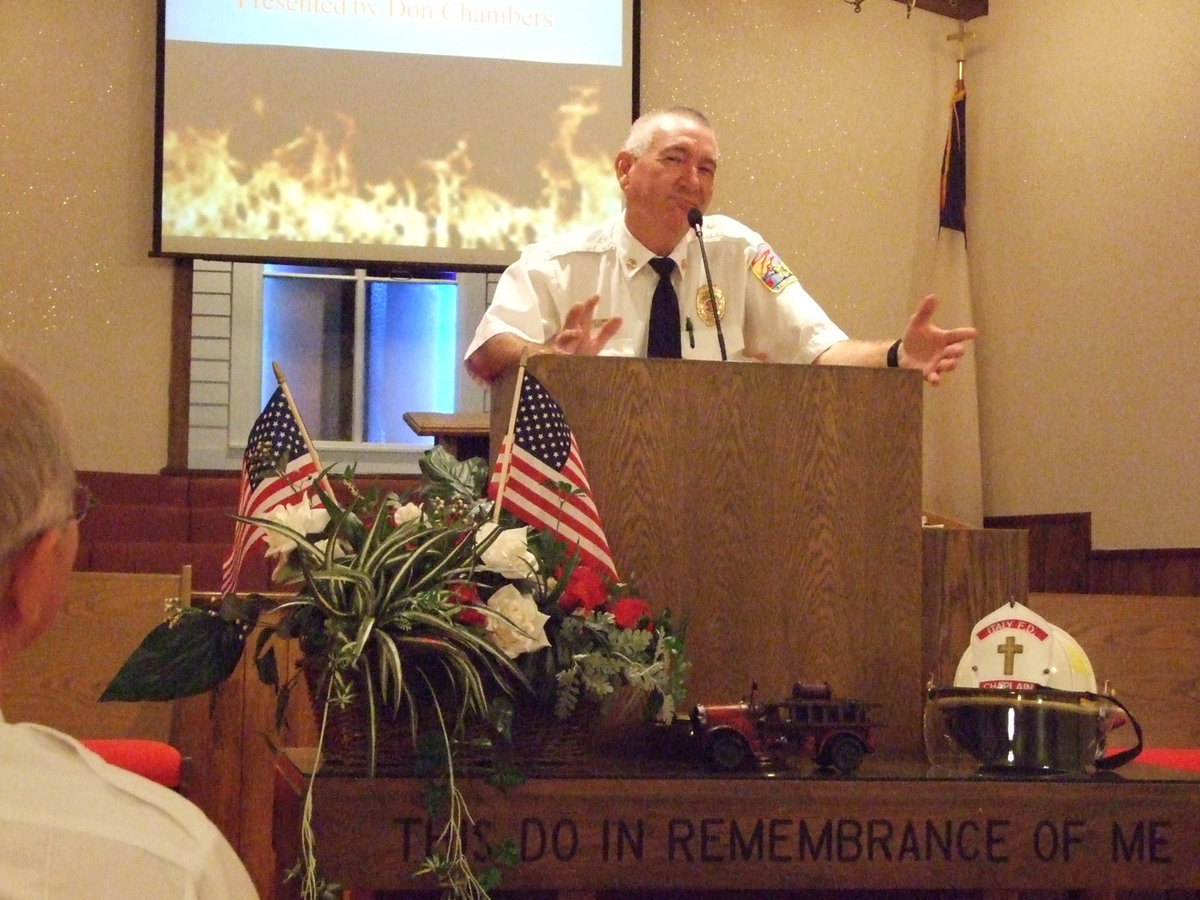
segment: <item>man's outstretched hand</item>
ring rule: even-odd
[[[584,301],[574,304],[567,313],[563,327],[547,342],[554,352],[578,355],[597,355],[622,325],[622,320],[619,316],[604,320],[597,329],[594,318],[594,311],[600,299],[598,293]]]
[[[482,383],[491,383],[507,370],[515,369],[524,355],[535,353],[555,353],[581,355],[597,355],[622,325],[622,319],[615,317],[602,322],[596,327],[594,312],[600,295],[594,295],[584,301],[574,304],[568,312],[562,328],[543,343],[531,343],[513,334],[501,333],[493,336],[476,349],[466,361],[467,371]]]
[[[935,385],[939,383],[943,375],[954,370],[965,353],[967,341],[974,340],[978,333],[974,327],[962,327],[946,330],[938,327],[933,323],[932,318],[939,301],[936,295],[927,295],[921,302],[911,317],[903,335],[898,357],[901,367],[921,370],[926,381]]]

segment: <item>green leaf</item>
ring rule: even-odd
[[[175,624],[161,623],[147,635],[122,666],[100,697],[100,701],[165,701],[205,693],[223,683],[235,670],[242,655],[246,634],[245,626],[198,609],[188,609]]]
[[[461,461],[443,447],[438,445],[422,455],[419,461],[420,472],[425,476],[423,490],[427,496],[439,496],[446,500],[456,496],[475,501],[483,494],[489,473],[487,461],[478,457]]]
[[[291,691],[290,684],[283,684],[279,689],[276,696],[276,701],[274,717],[274,722],[276,731],[282,731],[286,720],[286,712],[290,699]]]
[[[257,675],[261,683],[267,686],[278,687],[280,683],[278,665],[276,655],[273,647],[268,647],[267,651],[256,655],[254,661]]]

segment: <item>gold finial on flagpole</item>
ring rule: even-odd
[[[964,82],[964,70],[966,46],[967,42],[974,39],[976,33],[967,31],[965,27],[965,21],[959,19],[957,32],[946,36],[946,41],[956,41],[958,44],[957,69],[957,78],[960,85]]]

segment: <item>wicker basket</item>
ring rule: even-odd
[[[527,696],[513,697],[513,718],[510,737],[503,736],[488,722],[471,722],[454,745],[455,769],[462,775],[511,765],[527,775],[542,772],[562,773],[589,768],[588,761],[625,740],[644,709],[643,697],[625,694],[603,702],[589,697],[582,700],[568,720],[561,720]],[[429,768],[444,761],[436,717],[431,704],[419,722],[421,731],[414,744],[412,724],[406,709],[393,716],[391,709],[376,704],[376,772],[383,774],[429,774]],[[329,706],[322,749],[325,763],[366,772],[369,763],[370,725],[365,691],[357,690],[351,703],[343,707]],[[318,724],[323,720],[326,692],[323,669],[307,665],[304,670]],[[454,706],[443,699],[443,709]]]

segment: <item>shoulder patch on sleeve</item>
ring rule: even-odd
[[[751,271],[765,286],[773,292],[778,292],[792,282],[796,280],[795,276],[782,260],[778,257],[768,244],[762,243],[756,249],[750,264]]]

